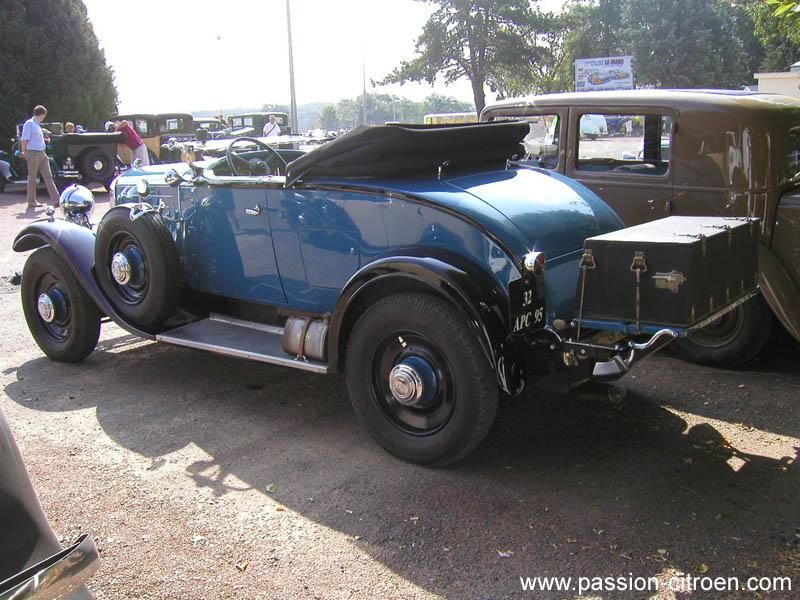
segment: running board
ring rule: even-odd
[[[175,328],[166,332],[156,335],[156,340],[174,345],[206,350],[215,353],[323,374],[329,373],[331,368],[325,363],[312,360],[305,360],[285,353],[283,349],[283,328],[231,318],[223,315],[212,314],[208,318]]]

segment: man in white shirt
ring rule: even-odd
[[[280,136],[281,134],[280,126],[277,123],[275,115],[270,115],[268,124],[267,122],[263,129],[263,133],[264,137]]]
[[[53,180],[48,158],[45,152],[46,148],[41,122],[45,119],[47,112],[45,106],[37,105],[34,109],[32,117],[24,123],[21,138],[21,157],[26,160],[28,169],[27,188],[27,204],[29,209],[43,206],[36,200],[37,188],[37,176],[41,175],[44,181],[51,199],[56,208],[59,204],[59,195]]]

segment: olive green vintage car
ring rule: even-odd
[[[734,367],[752,358],[767,341],[772,323],[771,311],[796,340],[800,341],[800,100],[780,95],[718,90],[637,90],[554,94],[501,101],[487,106],[480,115],[483,121],[527,119],[532,129],[525,143],[529,163],[564,174],[584,184],[603,198],[629,226],[670,215],[752,216],[761,219],[761,242],[759,256],[761,295],[674,346],[683,357],[712,366]],[[581,130],[581,120],[606,121],[606,133],[590,136]]]

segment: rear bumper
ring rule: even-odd
[[[84,533],[73,545],[0,583],[0,600],[46,600],[65,597],[77,589],[91,577],[99,566],[99,558],[97,548],[91,537]]]

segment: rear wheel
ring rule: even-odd
[[[63,362],[79,362],[94,350],[99,337],[101,314],[96,305],[75,278],[69,268],[52,248],[44,247],[35,251],[28,259],[23,270],[21,288],[23,311],[30,331],[35,341],[46,355],[55,360]]]
[[[691,333],[685,338],[675,341],[672,346],[675,354],[689,361],[713,367],[734,368],[752,359],[763,347],[770,335],[773,319],[771,311],[762,297],[758,295],[703,328]]]
[[[400,294],[383,299],[368,309],[357,322],[348,341],[346,357],[346,376],[349,393],[356,414],[377,442],[394,455],[414,463],[443,465],[460,460],[477,447],[489,431],[496,413],[499,392],[494,373],[473,331],[468,328],[466,321],[452,305],[434,296],[423,294]]]
[[[100,148],[90,148],[83,153],[80,160],[80,171],[85,180],[91,182],[104,184],[114,176],[114,158]]]

